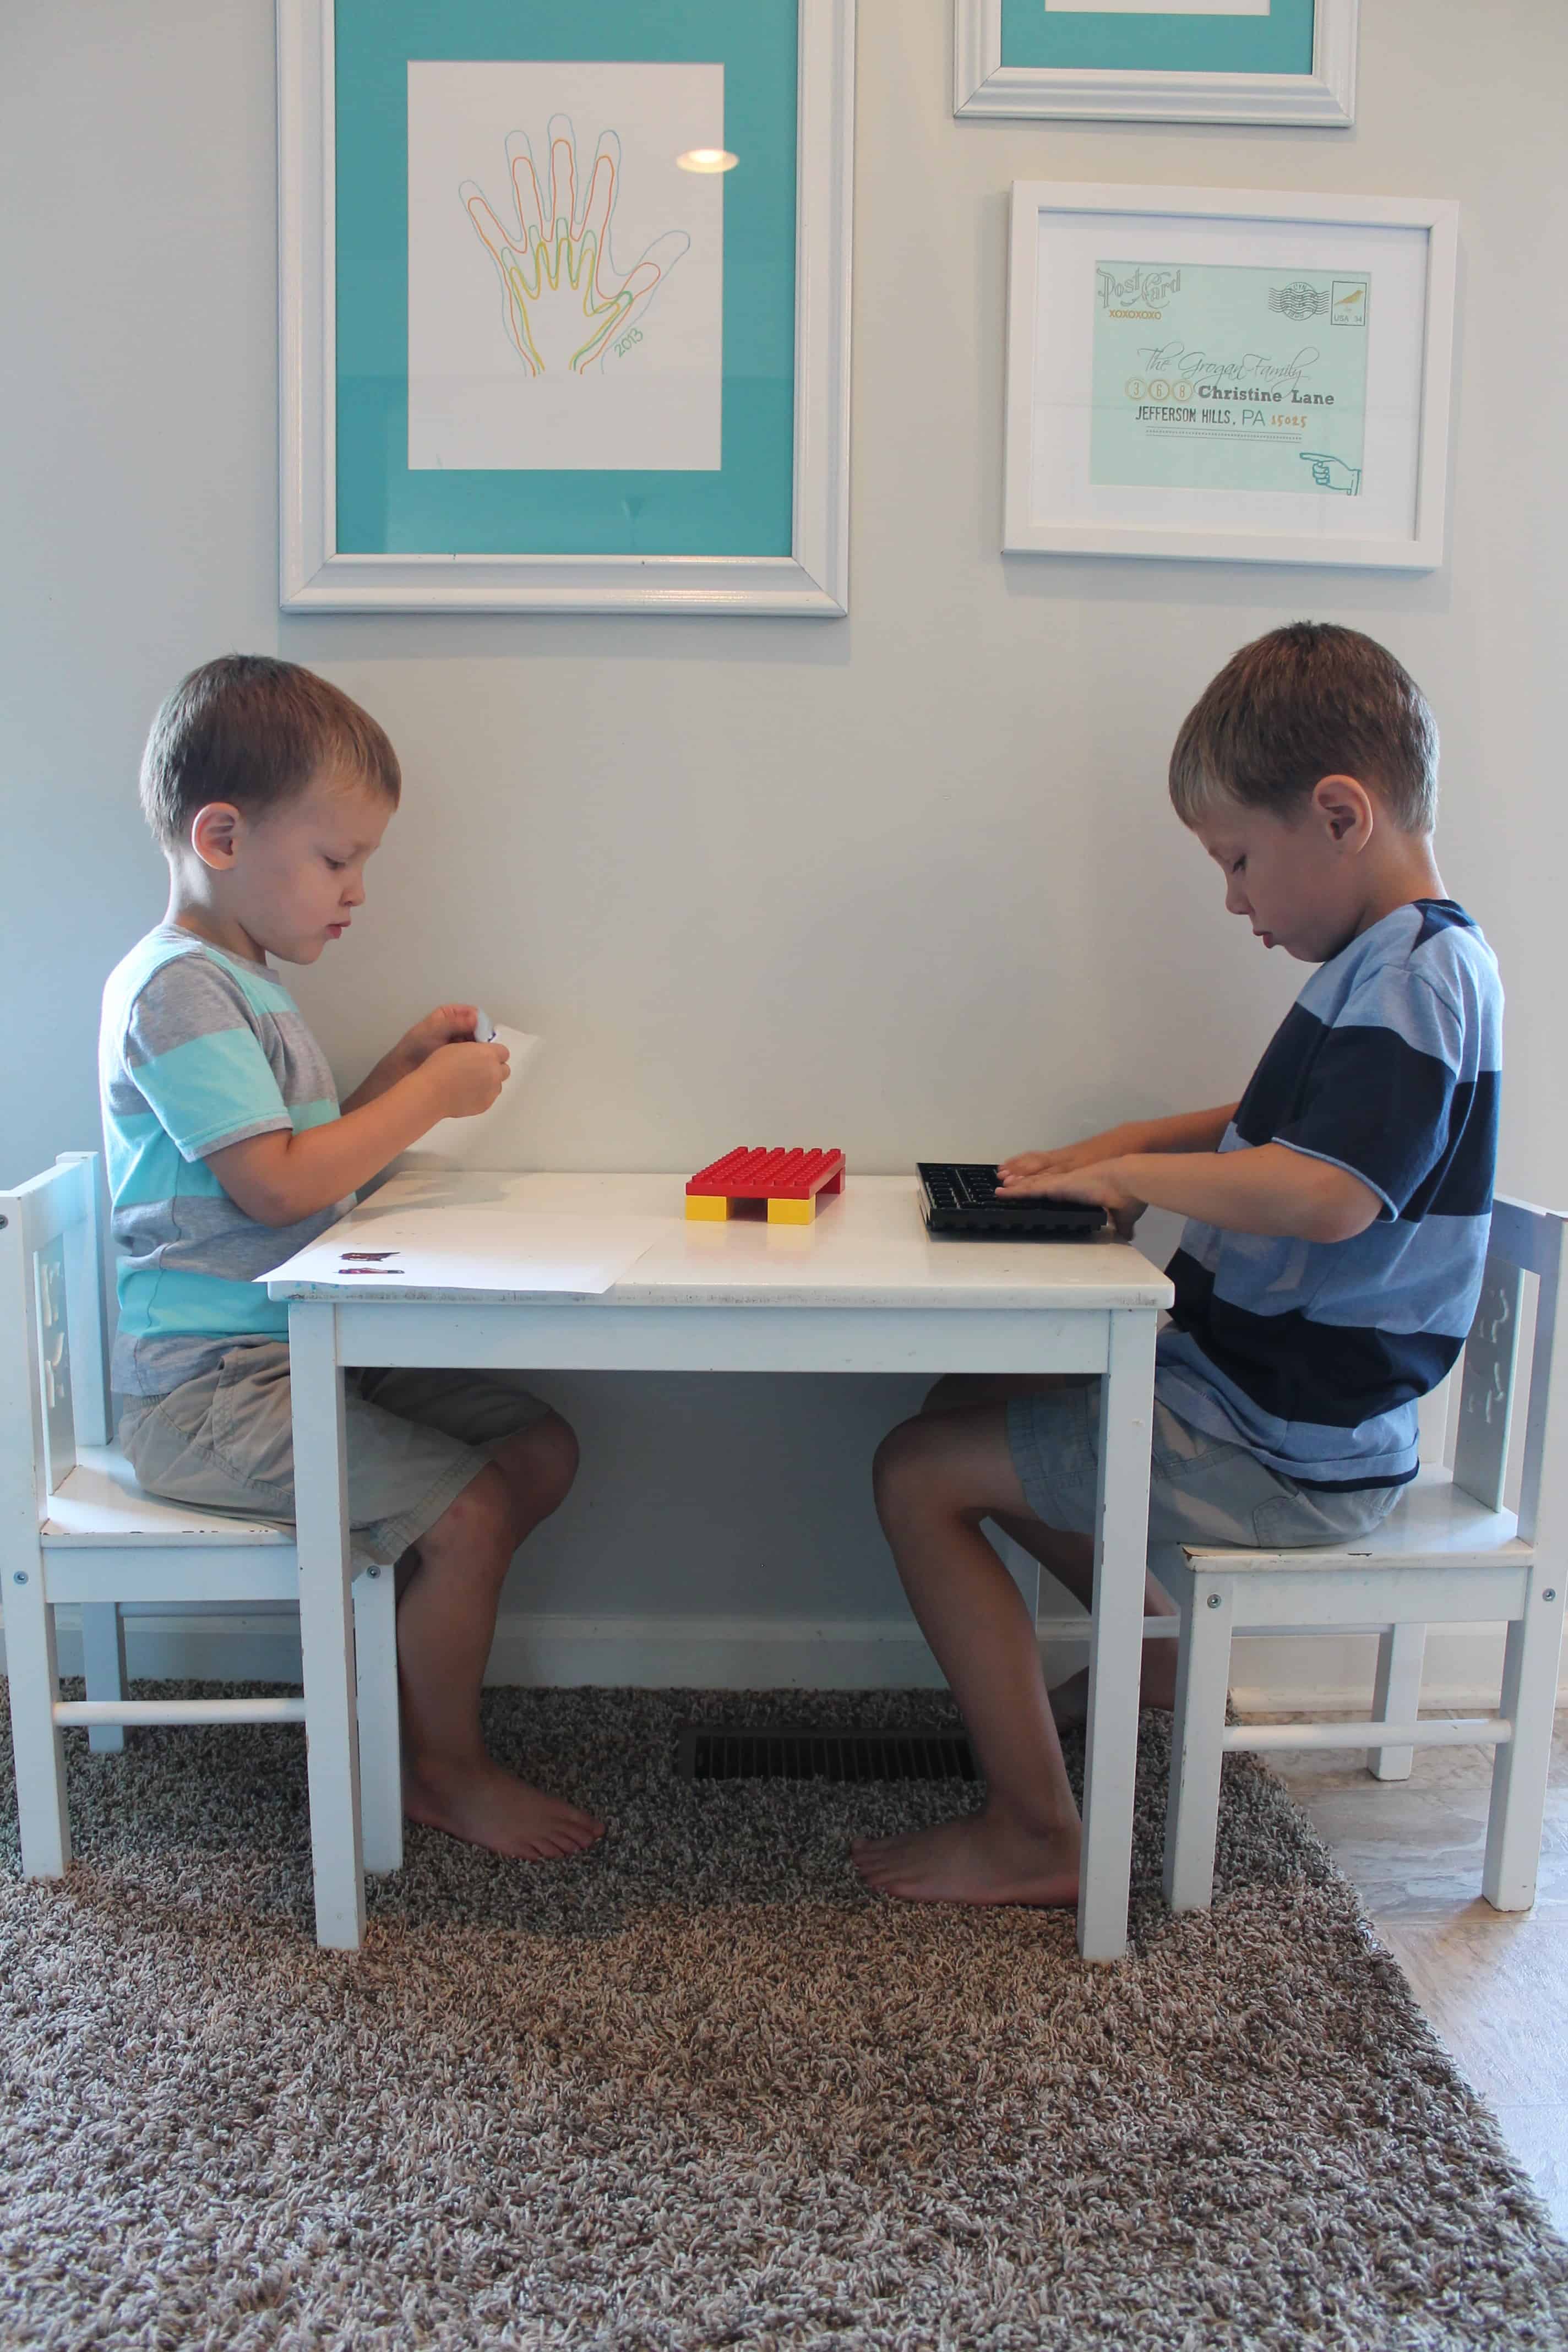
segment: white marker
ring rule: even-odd
[[[499,1034],[483,1008],[476,1008],[474,1036],[476,1042],[485,1043],[495,1042]]]

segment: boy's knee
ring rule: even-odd
[[[493,1463],[487,1464],[453,1500],[421,1541],[421,1549],[440,1544],[442,1538],[450,1537],[468,1544],[505,1538],[512,1529],[511,1500],[505,1479]]]
[[[503,1536],[512,1523],[512,1503],[495,1463],[484,1463],[484,1468],[463,1487],[463,1493],[451,1505],[451,1517],[467,1536]]]
[[[934,1454],[929,1423],[919,1415],[897,1426],[883,1438],[874,1458],[872,1474],[873,1492],[879,1512],[884,1516],[928,1485]]]
[[[552,1411],[513,1434],[499,1450],[495,1461],[506,1481],[524,1531],[557,1508],[572,1487],[578,1467],[580,1450],[574,1431],[562,1416]]]
[[[564,1497],[574,1481],[580,1460],[580,1444],[571,1424],[554,1411],[520,1434],[519,1445],[525,1450],[530,1470],[541,1491],[550,1497],[552,1509]]]

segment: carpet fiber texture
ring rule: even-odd
[[[1115,1968],[1081,1965],[1068,1916],[898,1906],[867,1896],[845,1860],[849,1835],[940,1817],[965,1795],[950,1786],[687,1785],[674,1772],[681,1717],[735,1718],[736,1695],[500,1691],[487,1700],[489,1736],[502,1757],[609,1819],[603,1847],[574,1863],[529,1869],[413,1829],[404,1873],[372,1885],[370,1937],[358,1958],[319,1952],[310,1940],[302,1739],[283,1728],[140,1732],[121,1759],[71,1754],[78,1864],[63,1885],[0,1878],[2,2341],[51,2348],[349,2347],[1549,2347],[1568,2344],[1568,2256],[1360,1916],[1353,1895],[1277,1782],[1244,1758],[1227,1763],[1215,1909],[1173,1920],[1157,1895],[1166,1761],[1163,1717],[1146,1718],[1140,1773],[1133,1952]],[[929,1695],[784,1694],[747,1710],[795,1722],[952,1720]]]

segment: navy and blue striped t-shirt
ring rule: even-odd
[[[1217,1437],[1237,1441],[1301,1486],[1347,1489],[1405,1483],[1417,1470],[1416,1399],[1440,1383],[1460,1352],[1477,1305],[1489,1227],[1498,1121],[1502,995],[1495,958],[1475,922],[1454,902],[1432,900],[1408,903],[1370,928],[1310,978],[1265,1054],[1219,1148],[1223,1151],[1277,1143],[1349,1171],[1379,1195],[1379,1216],[1363,1234],[1336,1244],[1244,1234],[1190,1221],[1170,1267],[1176,1304],[1158,1343],[1157,1391],[1180,1418]]]

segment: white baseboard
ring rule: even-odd
[[[508,1612],[500,1619],[487,1680],[497,1685],[744,1689],[847,1689],[941,1687],[941,1675],[910,1619],[806,1620],[660,1615],[583,1617]],[[128,1666],[132,1677],[298,1681],[300,1653],[293,1612],[129,1612],[126,1629]],[[1243,1636],[1234,1643],[1232,1688],[1236,1704],[1244,1713],[1364,1707],[1371,1700],[1375,1636]],[[1490,1708],[1498,1704],[1502,1662],[1503,1627],[1434,1628],[1428,1638],[1422,1706]],[[80,1647],[75,1610],[58,1612],[61,1671],[79,1672]],[[1047,1642],[1043,1656],[1053,1681],[1082,1661],[1082,1649]],[[1568,1680],[1559,1693],[1568,1705]]]

